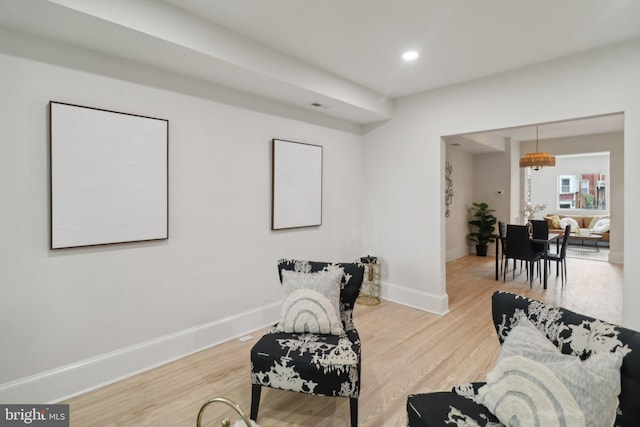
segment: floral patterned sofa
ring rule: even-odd
[[[495,427],[506,425],[575,426],[608,426],[625,427],[640,426],[640,333],[567,310],[506,292],[495,292],[492,298],[493,321],[503,350],[495,368],[487,377],[487,383],[473,383],[457,386],[452,391],[410,395],[407,400],[408,427],[426,426]],[[560,415],[552,414],[546,421],[542,419],[542,397],[566,412]],[[542,365],[551,362],[546,368],[545,375],[539,374],[526,378],[525,367]],[[543,348],[539,353],[545,352],[541,362],[536,364],[516,353],[536,354],[539,342]],[[560,379],[564,390],[555,391],[551,386]],[[591,380],[613,385],[608,389],[600,384],[588,384]],[[544,376],[556,368],[558,376]],[[506,346],[516,345],[505,355]],[[525,410],[529,411],[524,415],[512,412]],[[585,375],[573,373],[585,371]]]

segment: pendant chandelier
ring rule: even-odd
[[[536,125],[536,152],[532,153],[527,153],[524,157],[520,157],[519,164],[521,168],[530,167],[534,170],[540,170],[544,166],[555,166],[555,156],[551,156],[548,152],[538,152],[538,125]]]

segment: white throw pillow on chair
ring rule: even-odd
[[[340,271],[323,271],[310,273],[282,270],[282,285],[285,295],[281,308],[282,319],[276,326],[277,332],[294,333],[307,333],[340,335],[344,333],[340,311],[340,295],[342,278],[344,273]]]

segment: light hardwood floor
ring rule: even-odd
[[[493,365],[499,352],[499,346],[490,316],[490,297],[495,290],[505,290],[566,307],[575,311],[615,323],[621,323],[623,266],[604,262],[568,259],[569,282],[562,288],[553,266],[547,292],[536,282],[530,291],[524,273],[511,280],[510,272],[506,283],[494,280],[494,258],[468,256],[447,264],[447,288],[450,310],[445,316],[439,316],[386,301],[376,306],[357,305],[354,312],[354,320],[361,336],[363,356],[362,388],[359,403],[359,426],[406,426],[405,407],[407,394],[450,389],[453,385],[475,380],[482,380]],[[234,340],[69,400],[71,426],[195,426],[198,409],[209,398],[223,396],[235,401],[248,412],[250,404],[250,373],[249,350],[264,330],[253,332],[253,339],[246,342]],[[264,388],[260,405],[259,422],[261,426],[294,426],[327,427],[349,426],[349,404],[347,399],[312,396]],[[202,425],[219,426],[221,417],[235,413],[223,404],[213,404],[206,410]],[[427,271],[424,280],[430,280]]]

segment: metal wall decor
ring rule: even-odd
[[[450,216],[450,209],[449,207],[452,203],[454,193],[453,189],[452,172],[453,168],[450,162],[447,161],[445,167],[445,178],[446,182],[445,197],[445,201],[446,209],[445,216],[448,217]]]

